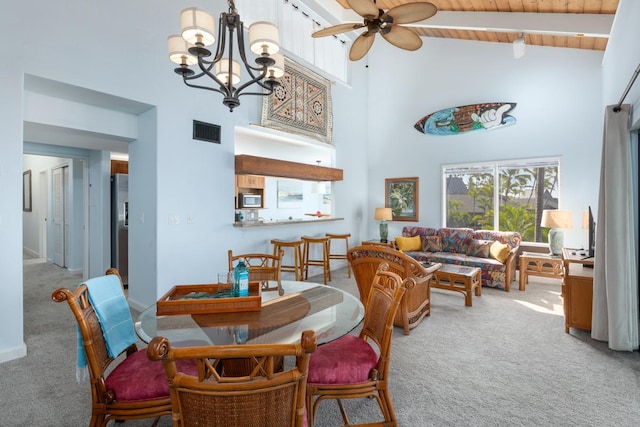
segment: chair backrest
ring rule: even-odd
[[[166,338],[156,336],[147,347],[147,356],[152,360],[162,360],[168,380],[172,403],[174,426],[206,425],[211,426],[239,426],[244,427],[254,425],[283,426],[303,426],[305,417],[304,406],[309,357],[316,348],[316,336],[314,330],[303,331],[300,342],[293,344],[255,344],[188,347],[180,348],[172,347]],[[251,360],[253,368],[248,375],[236,376],[226,376],[224,370],[224,360],[246,358]],[[192,376],[177,371],[176,360],[195,359],[198,365],[198,376]],[[283,356],[295,356],[297,362],[288,369],[278,371],[279,361]]]
[[[391,348],[394,318],[405,291],[415,286],[415,280],[411,278],[402,279],[401,276],[391,271],[388,263],[382,262],[378,267],[372,281],[365,308],[365,315],[362,328],[359,335],[362,339],[373,342],[379,347],[378,374],[378,379],[383,379],[387,377]]]
[[[370,288],[380,264],[384,262],[388,264],[388,270],[399,275],[403,279],[410,278],[414,278],[417,283],[428,283],[433,273],[439,267],[429,268],[425,268],[420,262],[405,254],[393,248],[377,245],[362,245],[352,247],[348,252],[347,256],[353,272],[359,292],[361,302],[366,306]]]
[[[281,271],[282,259],[285,251],[281,249],[277,254],[253,253],[233,255],[232,249],[228,251],[228,265],[229,271],[232,271],[235,265],[242,259],[247,266],[249,271],[249,280],[263,282],[276,281],[278,290],[281,290]]]
[[[56,302],[67,302],[78,324],[83,343],[91,385],[93,402],[102,402],[108,398],[104,380],[107,368],[114,362],[115,358],[110,357],[99,319],[89,299],[87,286],[82,284],[74,291],[64,288],[59,288],[52,293],[52,299]],[[133,344],[125,350],[128,356],[137,350],[137,345]],[[116,269],[109,269],[106,274],[120,276]]]

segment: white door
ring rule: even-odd
[[[45,259],[47,258],[47,210],[49,193],[48,188],[48,171],[40,171],[39,182],[39,202],[38,206],[39,224],[39,257]]]
[[[67,198],[68,166],[53,169],[53,210],[54,244],[54,263],[61,267],[66,267],[66,222],[65,217]]]

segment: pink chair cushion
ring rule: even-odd
[[[107,389],[113,390],[117,401],[124,402],[144,401],[165,398],[169,398],[169,394],[168,381],[166,377],[163,365],[161,361],[151,361],[147,357],[145,348],[124,359],[106,378],[105,382]],[[195,360],[177,361],[177,368],[179,372],[183,372],[192,375],[197,375],[197,368]]]
[[[377,366],[379,357],[371,345],[359,337],[351,335],[346,335],[334,341],[320,346],[311,354],[309,367],[308,384],[324,385],[331,384],[356,384],[368,381],[370,371]]]

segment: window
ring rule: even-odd
[[[477,164],[451,165],[443,166],[443,200],[445,223],[446,227],[467,227],[475,229],[490,229],[502,231],[516,231],[521,234],[523,241],[536,242],[545,242],[547,238],[539,224],[544,209],[557,209],[559,200],[558,194],[559,182],[559,159],[537,159],[529,160],[506,161]]]
[[[288,53],[280,52],[297,61],[301,59],[343,82],[347,82],[347,68],[348,38],[342,34],[314,39],[310,35],[316,31],[331,25],[308,7],[302,3],[285,0],[281,1],[249,0],[236,0],[237,6],[243,20],[246,29],[255,21],[267,20],[275,23],[279,28],[281,48],[294,55],[299,59],[292,58]]]

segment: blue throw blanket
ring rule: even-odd
[[[116,357],[129,346],[137,341],[128,304],[122,290],[119,278],[115,275],[107,275],[88,280],[84,283],[87,287],[89,300],[100,322],[109,356]],[[82,343],[82,337],[78,328],[77,378],[80,383],[88,377],[86,357]]]

